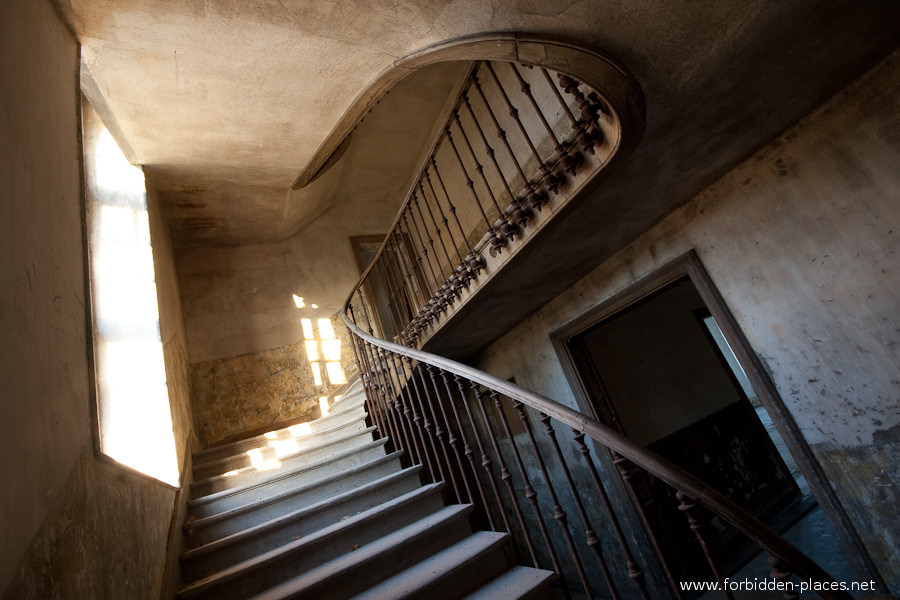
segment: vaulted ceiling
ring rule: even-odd
[[[132,161],[144,165],[161,194],[178,246],[257,244],[285,239],[311,224],[330,204],[361,193],[402,194],[459,69],[451,65],[429,67],[411,74],[377,113],[378,122],[354,134],[339,177],[292,192],[290,187],[341,121],[402,58],[448,40],[494,32],[524,32],[562,37],[609,52],[634,74],[646,97],[647,127],[641,145],[624,170],[601,190],[608,204],[622,198],[621,230],[633,234],[687,199],[897,46],[900,4],[893,0],[814,1],[720,0],[701,4],[684,0],[660,2],[561,0],[365,0],[56,0],[82,44],[84,89]],[[640,206],[625,205],[625,199],[642,198]]]

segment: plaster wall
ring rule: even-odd
[[[4,388],[0,410],[0,488],[2,545],[0,549],[0,592],[3,598],[159,598],[176,490],[104,460],[96,453],[87,340],[88,322],[83,232],[78,50],[78,44],[46,0],[14,0],[0,4],[0,79],[4,96],[0,130],[0,186],[0,291],[0,327],[4,341],[0,353],[0,374]],[[161,299],[161,329],[168,352],[184,336],[178,330],[176,277],[169,244],[162,237],[157,274]],[[169,388],[176,391],[174,418],[180,457],[184,454],[190,423],[186,395],[187,383],[176,357],[171,366],[167,357]]]
[[[13,579],[29,543],[61,493],[65,480],[91,439],[86,350],[85,294],[81,221],[77,94],[78,49],[74,40],[46,1],[15,0],[0,4],[0,85],[4,97],[0,123],[0,190],[0,328],[4,342],[0,346],[0,375],[4,384],[0,406],[0,482],[2,544],[0,548],[0,590],[5,590]]]
[[[315,386],[305,350],[301,319],[331,319],[341,345],[341,362],[348,378],[354,368],[352,351],[340,320],[336,315],[359,276],[348,236],[385,233],[394,214],[379,203],[339,203],[304,231],[283,243],[251,246],[185,249],[179,252],[177,260],[184,311],[194,403],[200,440],[204,446],[229,436],[279,422],[318,415],[318,398],[331,392],[334,386]],[[302,297],[306,306],[298,308],[292,296]]]
[[[896,266],[900,245],[900,170],[900,56],[897,52],[680,208],[525,320],[479,355],[476,365],[501,377],[515,377],[517,382],[574,407],[576,403],[550,342],[551,332],[688,251],[695,248],[747,338],[764,365],[881,573],[895,594],[900,587],[900,531],[896,526],[896,508],[900,503],[900,464],[896,459],[900,430],[900,302],[900,278]]]
[[[159,195],[154,187],[152,178],[147,176],[147,203],[153,252],[161,335],[165,362],[166,376],[179,469],[184,469],[186,454],[191,452],[197,430],[190,390],[190,368],[178,277],[172,238],[160,208]]]

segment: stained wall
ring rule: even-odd
[[[171,518],[177,493],[175,489],[102,459],[96,452],[88,343],[88,294],[85,283],[80,132],[79,52],[75,39],[47,0],[13,0],[0,4],[0,77],[4,108],[0,117],[0,229],[0,326],[4,342],[0,347],[0,377],[4,383],[0,408],[0,532],[0,594],[4,598],[158,598],[162,589]],[[161,300],[161,330],[167,353],[167,376],[177,404],[173,413],[180,456],[184,456],[191,425],[184,365],[177,348],[185,344],[178,324],[174,266],[163,236],[156,270]],[[151,224],[151,236],[158,237],[158,222]]]
[[[692,249],[696,250],[752,347],[762,361],[868,551],[895,594],[900,588],[900,531],[896,526],[896,507],[900,505],[900,462],[896,461],[900,430],[900,274],[896,267],[900,252],[900,169],[900,56],[896,53],[748,159],[524,321],[483,352],[476,362],[482,368],[575,407],[575,400],[550,341],[550,333]]]

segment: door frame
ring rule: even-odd
[[[570,348],[571,340],[587,330],[680,279],[687,276],[693,283],[749,379],[759,399],[771,417],[775,426],[808,483],[812,494],[828,519],[852,566],[860,577],[877,580],[883,587],[883,581],[823,470],[808,445],[799,427],[781,398],[765,367],[745,336],[701,261],[696,251],[692,249],[594,307],[550,334],[551,341],[581,411],[588,416],[600,420]],[[617,485],[621,493],[628,495],[623,485]],[[614,473],[615,469],[606,468],[609,473]],[[597,453],[607,457],[609,453]]]

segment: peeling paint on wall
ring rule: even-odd
[[[341,384],[331,382],[324,367],[320,372],[322,385],[316,385],[304,339],[295,344],[241,355],[236,357],[191,364],[192,395],[200,442],[205,446],[231,436],[281,422],[295,419],[312,420],[320,416],[320,397],[333,393]],[[357,372],[350,345],[348,332],[344,326],[333,326],[341,348],[340,365],[347,379]],[[340,319],[332,318],[331,323],[336,325]]]

